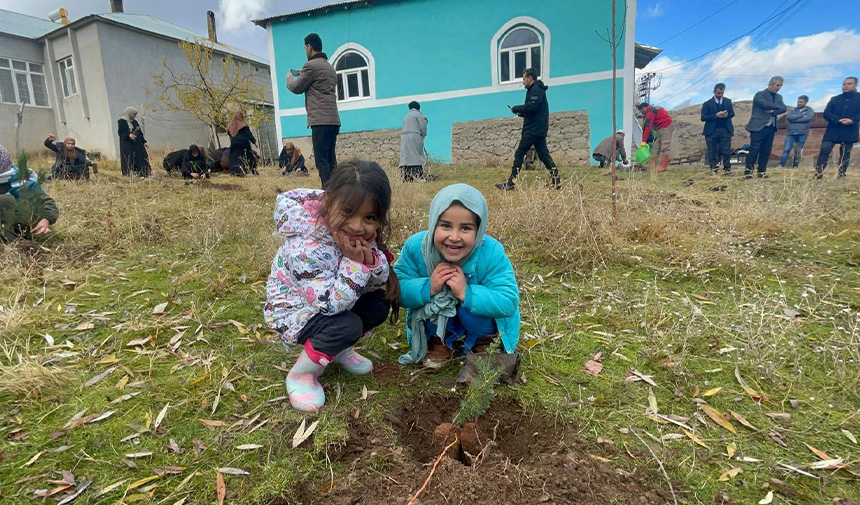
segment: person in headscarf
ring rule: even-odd
[[[214,150],[209,153],[207,157],[208,165],[208,171],[211,173],[228,172],[229,168],[229,157],[230,151],[229,147]]]
[[[163,166],[168,173],[177,172],[185,179],[193,179],[208,178],[212,170],[208,167],[209,161],[202,146],[191,144],[188,149],[182,149],[167,154],[163,160]]]
[[[279,167],[283,175],[294,172],[298,175],[304,176],[308,176],[308,171],[305,165],[305,158],[299,149],[291,142],[284,139],[282,149],[279,156]]]
[[[400,165],[402,180],[406,182],[419,180],[423,178],[423,167],[426,162],[424,147],[424,140],[427,134],[428,119],[420,111],[420,105],[417,101],[413,101],[408,104],[409,111],[402,124],[401,138]]]
[[[90,171],[91,166],[93,170],[93,173],[97,173],[97,163],[90,161],[87,157],[86,151],[80,148],[76,147],[76,140],[72,137],[67,137],[61,142],[57,142],[57,138],[53,135],[49,135],[44,142],[45,147],[51,150],[56,154],[56,158],[52,168],[52,177],[55,179],[89,179]]]
[[[50,226],[58,220],[59,212],[56,203],[45,192],[39,184],[38,175],[31,169],[21,170],[13,165],[11,154],[0,144],[0,241],[11,241],[17,238],[29,238],[33,236],[47,234],[51,232]]]
[[[136,119],[138,112],[134,107],[127,107],[118,120],[118,132],[120,144],[120,152],[121,170],[123,175],[129,175],[133,174],[142,177],[149,177],[151,172],[147,151],[148,145],[140,126]]]
[[[251,144],[256,145],[256,140],[243,116],[242,112],[237,110],[234,114],[232,119],[227,129],[230,140],[229,171],[231,175],[238,176],[243,176],[248,173],[257,175],[257,162],[256,155],[252,149]]]
[[[399,358],[400,364],[416,364],[423,361],[426,366],[439,367],[452,357],[455,347],[466,353],[468,364],[470,355],[484,352],[501,341],[500,357],[510,362],[504,365],[509,376],[513,376],[516,363],[515,349],[519,339],[520,317],[518,288],[513,268],[502,245],[495,239],[485,234],[489,210],[484,196],[475,188],[463,183],[444,187],[433,199],[430,206],[428,230],[419,232],[406,240],[394,268],[401,285],[401,303],[407,310],[407,338],[411,350]],[[464,368],[458,378],[461,383],[474,380],[474,372]]]

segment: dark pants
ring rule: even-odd
[[[494,319],[487,317],[475,315],[461,305],[457,309],[457,314],[453,317],[449,318],[443,340],[445,344],[448,348],[454,348],[456,342],[462,340],[463,346],[466,350],[471,350],[480,339],[496,335],[498,333],[498,329]],[[434,335],[438,335],[437,325],[425,320],[425,332],[428,340]]]
[[[423,166],[419,165],[415,166],[401,166],[401,180],[404,182],[413,182],[419,180],[423,177]]]
[[[321,180],[322,186],[324,188],[337,164],[336,157],[336,140],[339,133],[340,127],[336,125],[319,125],[317,126],[312,126],[312,142],[316,166]]]
[[[840,142],[822,141],[819,154],[816,165],[816,170],[820,175],[826,167],[830,155],[835,145],[840,144],[840,152],[838,160],[838,176],[844,176],[850,162],[851,151],[854,144],[853,142]]]
[[[776,130],[775,126],[768,126],[759,131],[750,133],[750,147],[748,155],[746,156],[745,175],[750,175],[757,162],[757,170],[759,174],[765,173],[767,165],[772,149],[773,141]]]
[[[376,290],[361,296],[351,310],[332,315],[317,314],[311,318],[297,336],[297,343],[302,344],[309,340],[314,350],[325,354],[333,358],[342,351],[354,345],[363,334],[380,325],[384,322],[389,313],[390,308],[389,303],[383,300],[384,290]]]
[[[517,178],[522,166],[523,160],[530,147],[534,146],[538,157],[549,171],[553,175],[557,175],[557,169],[554,162],[551,157],[546,142],[546,137],[523,133],[518,147],[515,153],[512,171],[509,181],[512,182]]]
[[[730,159],[731,151],[731,134],[724,128],[716,128],[711,134],[705,137],[708,151],[708,162],[711,170],[716,171],[721,160],[724,171],[729,172],[731,167]]]

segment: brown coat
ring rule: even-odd
[[[337,106],[337,75],[332,65],[328,63],[325,53],[317,53],[304,64],[299,75],[286,86],[294,94],[305,94],[305,103],[307,114],[307,122],[308,126],[334,125],[341,126]]]
[[[616,138],[617,153],[620,154],[623,160],[627,159],[626,151],[624,145],[624,136],[613,135],[602,140],[594,150],[594,154],[600,154],[608,160],[612,158],[612,144],[613,138]]]

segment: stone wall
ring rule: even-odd
[[[452,134],[452,163],[460,165],[508,165],[512,162],[514,153],[518,144],[523,120],[517,117],[454,123]],[[560,165],[588,165],[591,153],[589,137],[590,133],[587,111],[551,113],[547,141],[550,152],[555,162]]]
[[[374,130],[340,133],[337,138],[336,149],[337,158],[339,162],[355,158],[374,161],[384,165],[389,164],[399,165],[400,147],[400,129],[389,129],[385,130]],[[298,137],[288,139],[300,148],[309,166],[315,165],[312,146],[311,137]]]

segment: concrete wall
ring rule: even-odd
[[[609,3],[601,0],[523,2],[519,0],[411,0],[333,10],[329,13],[276,21],[270,27],[270,51],[274,75],[282,76],[291,68],[299,68],[303,62],[302,38],[309,32],[319,33],[332,63],[336,52],[348,46],[363,52],[371,63],[371,98],[339,103],[343,132],[399,128],[410,99],[419,100],[430,122],[426,146],[431,155],[442,160],[452,159],[452,125],[459,122],[511,117],[506,106],[523,102],[524,92],[520,83],[497,83],[494,52],[496,36],[520,18],[531,18],[531,24],[544,31],[544,80],[550,87],[548,94],[551,112],[587,110],[593,148],[600,139],[612,133],[611,103],[612,87],[616,86],[618,94],[617,120],[620,126],[630,122],[623,111],[632,109],[632,80],[632,42],[636,0],[618,1],[619,12],[629,9],[624,39],[619,50],[618,81],[611,82],[611,59],[607,45],[594,31],[610,24]],[[288,92],[284,78],[274,79],[282,136],[291,137],[307,134],[303,97]],[[426,22],[422,20],[436,19],[441,11],[447,13],[444,22]]]
[[[33,151],[44,149],[42,143],[47,134],[53,131],[54,121],[54,113],[51,107],[40,107],[33,105],[25,106],[23,122],[19,132],[16,126],[16,117],[18,106],[14,104],[0,102],[0,144],[12,151],[17,151],[16,147]],[[0,34],[0,57],[4,57],[36,63],[44,63],[42,45],[36,42]],[[51,82],[49,76],[45,81],[49,89],[48,94],[49,105],[53,105],[55,100],[50,91]]]
[[[458,123],[453,125],[452,146],[452,163],[464,165],[510,165],[519,140],[522,122],[519,118],[506,118]],[[588,165],[590,157],[588,114],[584,111],[556,113],[550,115],[550,129],[547,142],[553,160],[560,165]]]

